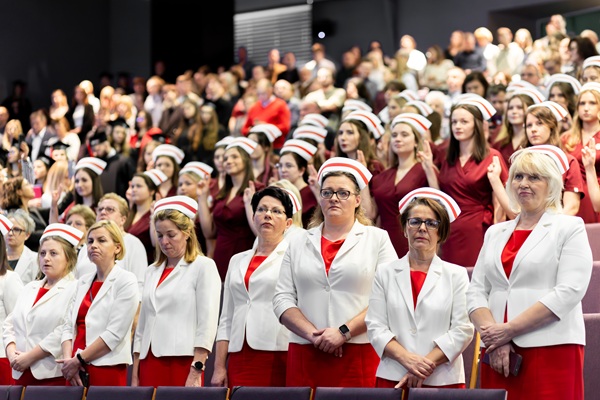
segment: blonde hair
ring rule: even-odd
[[[59,186],[63,183],[68,176],[68,162],[63,160],[57,161],[49,168],[46,179],[47,185],[46,191],[51,193],[53,191],[59,190]],[[70,192],[72,188],[68,187],[62,189],[66,192]]]
[[[582,142],[582,133],[583,123],[577,112],[573,120],[572,130],[570,134],[566,137],[564,144],[565,149],[569,152],[572,152],[577,145]],[[597,103],[600,104],[600,94],[597,90],[587,89],[580,93],[577,99],[576,107],[578,110],[580,100],[583,94],[587,93],[591,93],[594,97]],[[600,121],[600,114],[595,117]]]
[[[108,220],[103,220],[97,222],[89,228],[86,238],[87,239],[92,231],[102,228],[105,228],[109,234],[115,245],[120,245],[121,249],[119,253],[115,255],[115,260],[122,260],[125,255],[125,248],[124,239],[120,229],[114,221]]]
[[[61,237],[57,236],[48,236],[43,238],[40,242],[40,251],[42,246],[45,242],[49,240],[53,240],[60,244],[64,252],[67,263],[66,273],[63,277],[74,271],[78,260],[78,255],[76,250],[74,246],[67,241]],[[39,267],[39,255],[38,258],[38,269]],[[38,274],[42,271],[38,270]]]
[[[193,262],[198,256],[202,256],[203,254],[199,244],[195,230],[195,226],[194,221],[180,211],[170,209],[157,212],[155,216],[153,216],[151,223],[155,224],[158,221],[168,220],[175,224],[179,230],[188,236],[186,246],[186,250],[184,256],[184,260],[189,263]],[[157,267],[167,260],[167,256],[162,251],[157,240],[156,247],[156,256],[154,265]]]
[[[70,209],[67,214],[65,220],[66,222],[73,215],[77,215],[81,216],[84,220],[86,228],[89,229],[96,221],[96,215],[93,210],[89,207],[85,205],[81,204],[77,204]]]
[[[98,204],[105,200],[112,200],[116,202],[117,202],[119,211],[120,212],[122,216],[128,217],[129,215],[129,207],[127,201],[122,197],[116,194],[111,192],[112,193],[108,193],[101,197],[101,198],[98,202]]]
[[[552,209],[558,212],[562,211],[562,201],[563,181],[562,176],[555,162],[552,158],[545,154],[532,151],[523,150],[513,158],[509,172],[509,176],[506,185],[506,189],[510,204],[511,209],[515,212],[520,212],[520,206],[518,202],[517,195],[512,188],[512,182],[516,174],[523,173],[530,175],[538,175],[545,179],[548,185],[548,193],[545,206],[546,209]]]
[[[297,199],[300,203],[300,207],[302,207],[302,201],[300,193],[295,185],[286,179],[282,179],[275,182],[270,185],[291,191],[295,195]],[[293,225],[303,228],[302,217],[302,211],[299,211],[293,214],[292,219]]]

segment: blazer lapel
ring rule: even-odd
[[[363,234],[365,230],[365,226],[357,221],[356,220],[351,230],[348,234],[344,242],[335,258],[339,258],[341,257],[355,246],[359,241]]]
[[[511,236],[516,226],[520,216],[516,216],[518,217],[514,220],[510,221],[503,225],[505,229],[499,233],[495,240],[495,246],[493,254],[494,263],[500,275],[501,276],[508,281],[502,264],[501,257],[503,250]]]
[[[40,306],[65,290],[65,287],[74,279],[71,273],[63,278],[58,282],[41,298],[40,298],[36,304],[32,306],[31,310],[32,310]],[[37,298],[37,293],[42,286],[47,282],[45,277],[40,283],[40,284],[35,286],[34,291],[35,289],[34,300],[36,296]]]
[[[107,277],[103,283],[98,293],[94,298],[90,307],[90,310],[97,302],[99,300],[107,294],[110,290],[114,283],[118,277],[120,270],[118,265],[115,265],[112,269]]]
[[[395,273],[394,277],[397,284],[400,290],[400,293],[405,303],[409,314],[412,321],[416,324],[414,311],[415,309],[412,296],[412,291],[410,277],[410,269],[408,261],[408,255],[400,259],[400,263],[399,266],[395,267]]]
[[[515,258],[511,275],[511,279],[514,275],[514,273],[523,259],[545,238],[549,231],[549,227],[552,225],[553,219],[551,215],[552,214],[544,213],[535,227],[529,236],[525,241],[522,246],[519,250]]]
[[[89,290],[91,286],[92,282],[95,277],[95,275],[91,274],[86,274],[88,278],[79,278],[80,283],[79,284],[76,299],[75,306],[76,310],[79,310],[79,308],[85,296]],[[80,291],[79,288],[84,288]]]
[[[443,263],[440,258],[436,255],[433,259],[430,266],[423,285],[417,299],[417,304],[415,309],[418,307],[420,302],[428,295],[430,291],[434,289],[442,273]],[[411,296],[412,294],[412,287],[411,289]]]
[[[238,269],[239,277],[241,280],[241,282],[245,282],[245,276],[250,265],[250,263],[252,259],[255,254],[255,249],[252,249],[246,253],[242,258],[240,261],[241,268]],[[247,288],[244,283],[244,288],[246,291],[247,294],[248,292],[248,288]]]

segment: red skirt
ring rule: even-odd
[[[96,366],[89,364],[85,368],[89,375],[89,382],[90,386],[127,386],[127,364],[122,364],[111,366]],[[70,386],[70,382],[68,380],[65,385]]]
[[[513,345],[515,352],[521,355],[523,359],[519,373],[516,377],[511,375],[507,378],[493,370],[489,365],[481,363],[481,387],[506,389],[511,400],[551,399],[572,400],[584,400],[583,368],[584,362],[584,346],[573,344],[564,344],[555,346],[523,348]],[[485,349],[482,348],[481,358],[485,353]]]
[[[59,377],[44,379],[37,379],[33,376],[30,367],[23,372],[20,378],[16,379],[15,382],[16,385],[29,386],[65,386],[65,378],[61,376]]]
[[[376,383],[375,387],[380,388],[395,388],[399,381],[388,380],[383,378],[377,377],[376,379]],[[466,389],[466,386],[463,382],[458,384],[453,384],[436,386],[426,385],[421,386],[427,388],[441,388],[462,389]],[[404,389],[408,391],[410,389]]]
[[[151,386],[155,387],[162,386],[185,386],[186,381],[194,358],[193,356],[164,356],[158,357],[154,356],[150,348],[146,357],[140,360],[139,365],[139,386]],[[204,378],[202,374],[202,382]]]
[[[286,382],[287,351],[265,351],[252,349],[245,340],[243,347],[239,352],[229,353],[228,362],[228,381],[230,387],[239,386],[280,387],[285,386]]]
[[[338,357],[318,350],[311,344],[305,345],[290,343],[288,351],[286,386],[296,387],[309,386],[313,388],[320,387],[375,387],[375,375],[380,359],[371,344],[343,344],[343,357]]]
[[[7,358],[0,358],[0,385],[14,385],[15,381],[12,377],[12,369],[9,362]]]

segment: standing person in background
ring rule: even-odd
[[[66,115],[68,121],[72,132],[77,134],[82,144],[86,142],[86,137],[88,133],[94,125],[95,121],[95,115],[93,107],[89,103],[87,95],[84,89],[80,86],[75,86],[71,109],[69,111]],[[80,152],[79,158],[83,156]]]

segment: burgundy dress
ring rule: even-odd
[[[462,167],[458,159],[454,165],[450,165],[447,160],[444,160],[438,177],[440,189],[454,199],[458,204],[461,210],[461,214],[452,224],[450,234],[447,241],[442,245],[440,257],[448,262],[466,266],[474,266],[483,243],[485,232],[494,221],[493,191],[487,176],[487,169],[494,156],[499,156],[502,167],[501,181],[505,182],[508,176],[506,167],[500,153],[494,149],[490,149],[487,157],[478,163],[471,157]]]
[[[506,165],[510,165],[510,158],[512,155],[516,150],[513,146],[512,141],[509,141],[507,144],[503,145],[497,142],[492,145],[492,149],[493,148],[500,152],[506,164]]]
[[[318,205],[318,202],[309,186],[305,186],[304,188],[300,190],[300,193],[302,205],[302,218],[303,226],[306,230],[314,211]]]
[[[233,255],[251,249],[255,239],[255,236],[248,224],[242,194],[240,193],[227,203],[227,198],[219,199],[214,198],[213,215],[214,223],[216,227],[216,241],[214,259],[221,277],[224,282],[230,259]],[[254,182],[257,191],[265,187],[259,182]]]
[[[142,243],[146,251],[148,266],[154,262],[155,251],[151,241],[150,234],[150,223],[151,215],[149,211],[141,217],[137,222],[133,224],[127,229],[127,233],[137,237]]]
[[[585,223],[593,223],[600,222],[600,215],[594,211],[588,192],[585,169],[582,163],[582,158],[581,151],[583,147],[581,143],[578,143],[575,147],[569,154],[575,158],[578,162],[581,173],[583,184],[582,190],[583,188],[584,197],[581,199],[579,211],[576,215],[583,219]],[[596,158],[595,165],[596,173],[600,174],[600,153],[599,149],[600,137],[600,131],[593,136],[596,142]],[[568,136],[563,136],[563,143],[568,140]],[[571,162],[569,166],[572,166]]]
[[[380,227],[387,231],[398,256],[403,257],[408,251],[408,242],[403,233],[399,220],[398,203],[406,194],[415,189],[428,186],[428,182],[424,171],[420,163],[416,163],[396,185],[394,185],[397,169],[396,167],[390,168],[371,179],[370,184],[370,190],[377,206],[380,218]]]

